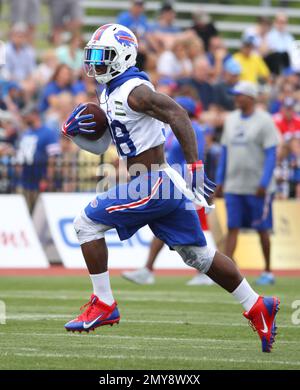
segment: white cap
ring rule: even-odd
[[[257,98],[258,94],[258,92],[257,85],[251,82],[245,81],[240,81],[231,89],[230,93],[234,95],[243,95],[251,97],[255,99]]]

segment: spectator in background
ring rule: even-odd
[[[300,117],[296,113],[294,109],[296,103],[294,99],[290,97],[284,98],[280,112],[274,115],[274,121],[277,127],[280,131],[285,141],[287,141],[292,138],[296,136],[300,137]]]
[[[291,184],[290,193],[291,197],[298,199],[300,199],[300,140],[299,136],[297,137],[293,137],[290,141],[289,143],[290,151],[289,159],[291,168],[291,181],[290,186]]]
[[[192,28],[203,41],[204,45],[205,51],[208,51],[209,43],[212,37],[218,36],[218,31],[215,26],[210,17],[210,16],[200,9],[193,14],[193,20],[194,24],[193,24]]]
[[[237,61],[231,58],[225,62],[224,66],[223,77],[219,82],[214,85],[214,102],[221,110],[228,111],[233,111],[235,107],[234,97],[230,92],[233,87],[238,83],[240,77],[241,71],[241,66]]]
[[[78,191],[78,182],[77,178],[78,170],[78,158],[79,150],[76,144],[70,139],[66,137],[60,137],[60,153],[57,157],[55,161],[54,170],[54,180],[57,191],[65,192],[74,192]]]
[[[165,94],[171,97],[174,97],[175,95],[176,89],[177,91],[178,86],[175,80],[171,78],[167,77],[161,77],[158,81],[156,85],[156,90],[157,92]]]
[[[25,99],[24,92],[21,87],[19,83],[12,81],[3,81],[1,84],[1,89],[0,108],[8,111],[12,114],[18,115],[19,113],[19,109],[23,108],[25,104]]]
[[[223,39],[219,36],[215,36],[210,39],[209,44],[209,49],[207,55],[208,60],[213,70],[213,77],[215,81],[218,81],[221,76],[223,71],[223,67],[225,63],[231,56],[226,47]]]
[[[49,4],[51,17],[52,33],[52,41],[55,46],[59,46],[62,42],[63,37],[61,36],[65,32],[69,32],[73,33],[79,30],[81,26],[82,20],[82,9],[80,4],[81,0],[49,0]]]
[[[265,262],[265,271],[257,281],[258,284],[274,284],[274,278],[270,266],[270,252],[271,246],[269,232],[272,228],[272,200],[275,189],[275,183],[273,179],[273,174],[276,163],[276,148],[279,143],[279,134],[270,114],[256,108],[257,89],[255,84],[243,81],[238,83],[231,92],[236,96],[235,101],[237,109],[227,116],[221,141],[222,149],[217,176],[218,189],[216,194],[221,193],[224,185],[224,189],[227,214],[228,233],[225,253],[232,257],[236,247],[239,230],[243,228],[255,229],[259,235]]]
[[[45,114],[44,118],[45,126],[54,131],[59,135],[61,134],[61,129],[66,117],[70,114],[74,108],[74,96],[69,92],[63,92],[57,96],[57,105],[48,110]]]
[[[28,29],[26,25],[22,23],[17,23],[11,28],[10,35],[10,39],[6,47],[6,63],[4,69],[4,74],[8,80],[12,80],[18,82],[22,82],[32,77],[33,73],[36,68],[36,54],[34,49],[28,42]]]
[[[191,85],[197,92],[197,97],[201,102],[201,104],[204,110],[208,110],[211,105],[214,101],[214,93],[213,88],[210,82],[211,78],[212,70],[210,65],[206,57],[199,57],[194,61],[193,68],[193,78],[182,79],[178,80],[178,84],[182,87],[184,85]]]
[[[34,78],[39,88],[43,88],[50,80],[52,78],[55,71],[58,65],[58,60],[55,49],[47,49],[42,55],[41,59],[41,63],[38,65],[36,70],[34,74]]]
[[[17,145],[18,137],[18,131],[17,122],[12,113],[8,111],[0,110],[0,141],[2,150],[3,152],[4,146],[5,146],[10,149],[11,149],[10,155],[14,155],[13,151]]]
[[[272,114],[275,114],[279,112],[282,106],[283,101],[287,98],[294,98],[295,93],[295,89],[293,85],[285,80],[286,79],[280,79],[282,80],[277,80],[277,82],[273,87],[270,98],[268,111]]]
[[[260,55],[254,51],[254,42],[253,37],[247,37],[242,40],[242,45],[240,51],[234,54],[234,59],[240,63],[242,71],[241,72],[241,80],[250,82],[255,83],[259,83],[259,81],[267,81],[270,75],[269,69]]]
[[[23,192],[28,204],[30,211],[32,211],[39,192],[47,188],[51,188],[53,174],[49,169],[51,161],[60,151],[58,140],[58,134],[52,131],[43,125],[37,107],[33,104],[31,104],[22,111],[22,115],[26,128],[21,137],[17,155],[17,161],[20,166],[21,172],[20,179],[21,191]]]
[[[82,67],[83,60],[82,39],[81,34],[78,32],[74,33],[68,43],[68,44],[60,46],[56,49],[56,55],[59,63],[67,64],[75,73],[75,75],[79,75],[81,71]]]
[[[274,74],[279,75],[282,70],[290,66],[290,59],[288,54],[291,50],[294,40],[293,36],[287,31],[288,21],[288,16],[284,13],[281,12],[276,15],[273,27],[269,33],[267,34],[266,41],[268,48],[268,55],[264,58],[270,70]]]
[[[205,55],[205,51],[204,46],[202,39],[197,36],[193,31],[191,34],[184,33],[184,37],[182,39],[184,40],[188,57],[193,63],[195,59],[200,56],[204,56]]]
[[[276,167],[274,173],[276,181],[276,199],[288,199],[290,194],[290,169],[289,154],[290,152],[288,143],[281,143],[278,148],[277,157]]]
[[[12,162],[15,155],[15,150],[18,137],[18,130],[16,122],[13,114],[8,111],[0,110],[0,194],[14,192],[16,189],[16,173]]]
[[[167,76],[171,78],[177,78],[190,77],[191,75],[193,66],[191,61],[188,56],[185,41],[179,39],[174,42],[174,44],[171,51],[168,50],[162,53],[158,59],[157,64],[157,72],[162,76]]]
[[[148,30],[148,25],[147,18],[145,14],[145,6],[143,0],[132,0],[131,3],[130,9],[119,14],[117,18],[117,23],[125,26],[132,30],[138,37],[142,37]]]
[[[10,0],[10,14],[11,24],[14,25],[21,22],[28,26],[28,37],[31,44],[34,40],[36,28],[40,21],[40,0]]]
[[[53,76],[51,81],[46,85],[42,92],[40,100],[40,111],[44,112],[51,107],[55,109],[58,106],[59,102],[58,96],[64,92],[68,92],[77,98],[78,103],[84,101],[86,98],[86,90],[85,86],[83,82],[74,78],[73,71],[65,64],[59,64]]]
[[[181,31],[179,27],[175,25],[176,13],[174,9],[171,4],[167,3],[164,3],[159,11],[159,15],[157,23],[155,23],[152,27],[151,31],[154,32],[164,33],[169,34],[179,33]]]
[[[243,40],[251,39],[252,37],[253,41],[253,44],[255,49],[260,55],[264,57],[267,53],[268,50],[267,37],[268,34],[272,25],[270,19],[266,17],[258,17],[257,19],[257,23],[253,26],[247,28],[243,35]]]

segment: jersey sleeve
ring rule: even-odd
[[[133,115],[135,114],[139,116],[142,114],[140,113],[135,111],[130,108],[128,104],[128,97],[130,93],[131,93],[133,89],[141,85],[146,85],[151,89],[154,91],[155,89],[152,83],[149,81],[137,78],[133,78],[124,83],[120,89],[120,93],[123,101],[124,106],[125,106],[127,111],[131,113]]]

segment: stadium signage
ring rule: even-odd
[[[33,225],[24,197],[21,195],[1,195],[0,198],[1,225],[0,230],[0,268],[45,268],[49,266],[49,264],[35,231]]]

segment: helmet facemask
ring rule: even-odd
[[[118,54],[115,48],[111,47],[99,46],[88,45],[84,50],[84,61],[85,71],[88,77],[93,77],[101,84],[107,83],[114,78],[119,74],[118,67]],[[104,66],[106,67],[106,71],[102,72]],[[99,69],[100,66],[102,69]]]

